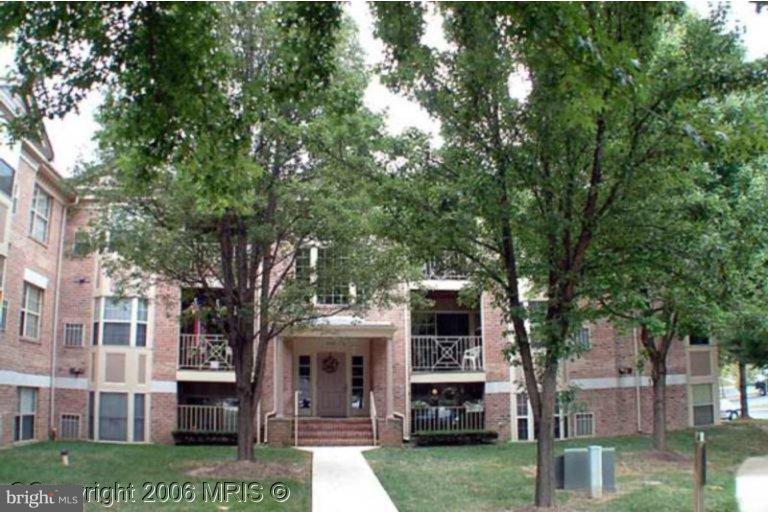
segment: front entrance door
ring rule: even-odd
[[[317,357],[317,365],[318,369],[317,388],[318,399],[317,404],[317,416],[343,417],[347,414],[347,399],[346,370],[345,366],[346,354],[339,352],[318,352]]]

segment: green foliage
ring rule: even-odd
[[[99,136],[104,161],[85,170],[77,180],[91,191],[103,207],[91,230],[96,243],[118,255],[107,260],[107,266],[126,283],[150,275],[182,286],[210,288],[213,281],[222,284],[231,296],[225,307],[212,311],[226,326],[226,319],[236,318],[252,322],[263,305],[269,312],[270,338],[289,328],[341,309],[360,309],[392,299],[392,286],[404,267],[400,253],[394,245],[374,240],[381,220],[376,211],[370,211],[370,194],[355,172],[373,165],[370,154],[380,136],[381,121],[361,105],[367,79],[351,27],[346,23],[334,38],[327,82],[286,94],[297,84],[295,24],[283,5],[236,4],[218,7],[214,31],[219,37],[209,73],[221,79],[203,98],[189,96],[188,112],[175,150],[159,161],[145,151],[150,142],[139,120],[149,115],[143,103],[128,101],[120,89],[113,89],[100,117],[104,127]],[[314,244],[331,244],[344,263],[329,267],[324,274],[326,281],[356,285],[358,292],[352,303],[331,309],[315,307],[307,298],[317,294],[320,281],[296,274],[293,270],[304,249]],[[255,297],[257,283],[265,278],[264,264],[271,268],[268,298]],[[248,331],[247,323],[224,331]],[[316,69],[311,66],[307,72],[322,82]]]

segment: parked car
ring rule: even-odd
[[[761,396],[766,396],[768,384],[768,379],[765,373],[761,372],[756,376],[754,384],[755,387],[759,392]]]
[[[722,420],[726,420],[731,421],[741,416],[740,404],[737,402],[724,396],[722,396],[720,400],[720,416]]]

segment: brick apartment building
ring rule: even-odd
[[[0,445],[59,437],[118,442],[174,442],[173,431],[233,434],[236,426],[237,411],[231,353],[223,337],[201,321],[182,320],[181,313],[195,305],[196,290],[154,289],[145,297],[117,298],[102,268],[99,254],[80,254],[77,242],[91,215],[88,205],[71,192],[51,164],[53,154],[44,134],[40,140],[0,146],[0,285],[3,291],[0,312]],[[428,265],[423,280],[433,306],[419,311],[403,305],[357,318],[339,315],[283,336],[269,347],[266,381],[258,410],[258,441],[273,444],[356,444],[399,443],[418,430],[496,430],[503,441],[526,441],[535,438],[532,414],[522,386],[522,371],[508,364],[501,351],[508,341],[501,315],[484,293],[476,310],[460,305],[457,294],[465,282],[460,274]],[[631,333],[620,333],[606,322],[583,326],[578,338],[587,348],[581,358],[563,364],[561,386],[575,386],[577,410],[558,415],[557,438],[650,432],[653,400],[648,376],[637,371],[639,341]],[[668,382],[669,427],[675,429],[719,421],[717,349],[704,337],[677,341],[670,354]],[[25,106],[0,88],[0,106],[5,116],[15,116]],[[315,298],[319,303],[340,304],[347,295],[337,287]],[[325,254],[313,248],[308,262],[315,266]]]

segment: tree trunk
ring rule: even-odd
[[[535,506],[540,507],[553,507],[555,499],[555,454],[554,431],[554,413],[556,396],[557,374],[557,366],[551,367],[549,364],[542,378],[541,401],[541,408],[538,420],[537,465],[535,496]]]
[[[254,417],[255,409],[253,403],[253,395],[250,390],[250,386],[246,381],[245,386],[238,386],[237,391],[239,401],[238,416],[238,431],[237,460],[253,460],[254,430]]]
[[[750,418],[749,414],[747,390],[747,372],[746,363],[740,361],[738,365],[739,373],[739,386],[740,402],[741,418]]]
[[[652,371],[651,376],[653,388],[653,443],[656,450],[667,451],[666,410],[666,375],[667,371],[665,358],[656,355],[652,360]]]
[[[235,359],[236,385],[238,400],[238,433],[237,460],[253,460],[254,428],[255,401],[254,389],[252,383],[252,378],[254,367],[254,345],[252,336],[244,335],[238,342],[237,346],[233,347],[233,355]],[[245,321],[243,332],[252,332],[254,323]],[[250,323],[250,327],[246,326]]]

